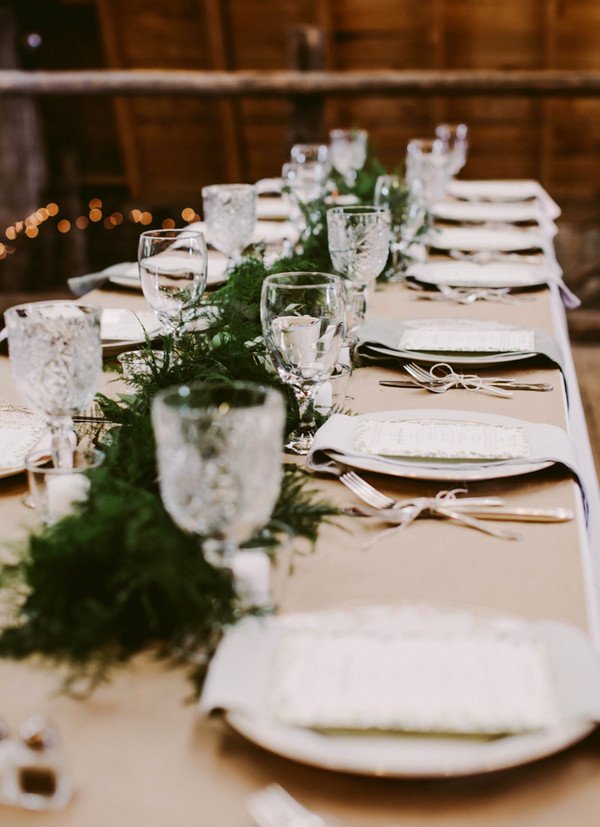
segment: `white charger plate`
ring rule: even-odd
[[[324,732],[298,727],[279,721],[270,714],[268,698],[259,701],[253,710],[225,709],[225,719],[231,727],[248,740],[272,753],[309,765],[332,771],[379,777],[410,778],[446,778],[490,773],[530,763],[561,751],[583,739],[595,729],[596,725],[592,720],[574,716],[578,712],[565,710],[564,718],[548,729],[493,738],[410,733]],[[562,684],[560,691],[571,697],[572,686],[589,686],[587,694],[593,693],[598,679],[594,653],[581,634],[575,629],[541,621],[539,630],[553,654],[551,658]],[[475,619],[514,623],[516,618],[488,609],[462,607]],[[264,654],[270,650],[258,645],[259,654],[254,668],[265,669],[270,661]],[[231,668],[231,653],[220,669]],[[352,614],[363,609],[359,606],[345,610]],[[253,635],[251,639],[256,646],[259,642]],[[375,612],[380,607],[370,607]]]
[[[380,777],[407,778],[446,778],[489,773],[518,766],[538,760],[561,751],[583,739],[595,729],[595,724],[588,722],[566,722],[549,730],[488,740],[447,738],[433,736],[421,737],[410,735],[328,735],[283,725],[268,718],[262,718],[231,711],[225,714],[226,721],[241,735],[262,748],[283,757],[313,766],[333,771]]]
[[[499,230],[480,227],[439,227],[428,232],[425,242],[435,248],[446,250],[456,250],[476,252],[505,252],[523,250],[534,248],[544,249],[545,240],[542,235],[534,230],[525,230],[517,229]]]
[[[528,359],[536,356],[536,352],[524,352],[512,351],[492,353],[468,353],[461,351],[429,352],[409,350],[390,349],[382,345],[369,345],[369,351],[375,351],[384,355],[404,360],[435,364],[447,361],[453,364],[486,366]],[[522,326],[512,325],[500,322],[484,320],[471,320],[456,318],[447,318],[443,319],[419,319],[403,320],[402,324],[408,329],[429,328],[437,328],[441,327],[454,330],[464,329],[468,331],[479,330],[483,332],[490,329],[515,330],[523,329]]]
[[[499,289],[506,288],[526,288],[544,285],[552,278],[552,271],[544,264],[532,264],[517,262],[492,262],[488,264],[480,264],[470,261],[429,261],[420,263],[414,263],[407,269],[407,276],[413,278],[421,283],[434,286],[463,287]]]
[[[41,444],[46,430],[46,426],[40,423],[40,417],[35,415],[33,412],[23,407],[6,402],[0,400],[0,429],[4,421],[10,421],[12,425],[17,424],[20,430],[23,430],[30,438],[30,450]],[[25,469],[24,463],[13,465],[7,467],[1,466],[4,459],[0,454],[0,479],[10,477],[22,473]]]
[[[141,291],[141,284],[139,276],[138,266],[136,262],[115,265],[107,270],[115,270],[108,277],[109,282],[118,286]],[[221,285],[227,280],[227,276],[225,272],[226,266],[226,257],[216,251],[210,250],[208,254],[208,272],[206,286],[211,288]]]
[[[507,461],[473,460],[472,464],[461,460],[461,467],[449,460],[441,466],[435,459],[402,458],[396,459],[367,454],[342,453],[324,445],[321,450],[339,466],[346,466],[370,472],[409,479],[460,482],[481,481],[508,478],[537,472],[550,467],[555,464],[554,460],[545,458],[517,460],[513,463]],[[503,425],[515,427],[522,427],[531,424],[513,417],[499,416],[481,412],[471,412],[448,410],[428,410],[424,412],[420,410],[415,411],[407,410],[400,411],[396,410],[360,415],[352,418],[356,428],[361,421],[374,419],[396,421],[407,418],[465,422],[469,421],[490,425]]]

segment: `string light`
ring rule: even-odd
[[[115,211],[107,217],[103,217],[102,207],[104,202],[99,198],[93,198],[88,201],[89,215],[80,215],[74,221],[64,218],[57,221],[56,228],[61,234],[67,234],[73,229],[85,230],[90,226],[90,222],[97,223],[101,221],[104,228],[110,231],[123,223],[126,218],[121,211]],[[60,206],[55,202],[50,202],[45,206],[41,206],[23,219],[15,222],[4,229],[5,237],[10,241],[16,241],[19,235],[23,234],[29,239],[35,238],[40,234],[41,225],[49,219],[58,216],[60,212]],[[155,220],[151,211],[134,208],[128,214],[129,221],[147,226]],[[190,207],[185,207],[181,213],[182,219],[188,223],[200,220],[200,216]],[[15,252],[16,248],[0,242],[0,260]],[[166,229],[172,229],[176,227],[176,220],[168,216],[162,222],[162,227]]]

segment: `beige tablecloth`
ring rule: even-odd
[[[262,751],[229,730],[222,721],[199,719],[193,705],[184,705],[190,691],[182,671],[168,671],[145,655],[117,672],[111,684],[99,689],[91,699],[81,703],[53,693],[58,684],[58,673],[27,664],[0,663],[0,714],[13,725],[32,711],[48,712],[58,723],[64,739],[65,754],[77,787],[77,797],[64,813],[38,815],[0,809],[0,825],[44,825],[48,827],[167,827],[244,827],[251,823],[243,808],[246,794],[274,780],[326,817],[347,825],[409,825],[545,827],[567,823],[595,827],[600,809],[600,734],[567,751],[531,766],[473,779],[413,782],[349,777],[295,764]],[[379,527],[365,520],[347,518],[343,523],[323,527],[315,552],[297,556],[294,575],[287,582],[283,600],[284,609],[323,607],[355,601],[439,601],[493,607],[527,617],[560,619],[587,628],[586,581],[581,562],[581,522],[556,525],[522,524],[523,542],[503,542],[463,528],[422,520],[405,532],[366,551],[360,547]],[[520,364],[493,371],[556,384],[552,393],[517,393],[509,400],[454,389],[442,397],[419,390],[380,387],[377,379],[397,373],[393,367],[370,367],[353,373],[346,405],[356,412],[404,408],[450,408],[489,412],[566,427],[565,400],[560,371],[540,365]],[[419,302],[410,291],[393,284],[376,292],[370,313],[390,317],[456,317],[499,320],[553,331],[550,293],[541,289],[532,300],[513,305],[483,304],[466,307]],[[550,470],[528,477],[472,485],[471,491],[500,494],[513,504],[578,508],[578,490],[566,472]],[[5,544],[14,540],[33,517],[20,503],[25,481],[17,477],[0,481],[0,517]],[[92,293],[86,301],[106,306],[143,308],[142,296],[129,291]],[[384,489],[399,494],[434,493],[439,485],[373,478]],[[322,480],[323,494],[341,504],[353,504],[353,496],[334,480]],[[17,399],[5,358],[0,360],[0,397]]]

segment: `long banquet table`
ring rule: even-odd
[[[351,776],[304,766],[263,751],[229,729],[222,720],[201,718],[189,700],[189,688],[182,670],[169,670],[148,654],[123,667],[87,701],[76,701],[56,693],[60,672],[30,663],[0,662],[0,714],[12,726],[34,711],[47,713],[57,722],[64,741],[65,756],[77,789],[76,797],[64,812],[39,814],[0,809],[0,825],[44,825],[48,827],[102,827],[109,825],[240,827],[252,824],[243,804],[247,795],[270,782],[277,782],[333,823],[352,825],[478,825],[580,825],[597,825],[600,808],[600,733],[596,732],[575,747],[531,765],[472,778],[413,781]],[[346,405],[357,413],[404,408],[448,408],[494,413],[565,427],[573,437],[590,507],[590,523],[586,530],[579,491],[570,474],[554,468],[528,476],[474,484],[471,490],[504,496],[509,504],[573,508],[578,519],[558,525],[519,524],[523,542],[507,542],[440,521],[422,519],[405,531],[366,550],[361,546],[382,526],[348,516],[323,527],[315,552],[296,555],[295,570],[283,590],[282,610],[318,608],[362,602],[426,601],[489,607],[531,619],[549,618],[576,624],[599,641],[598,521],[600,517],[596,480],[566,334],[564,314],[556,288],[532,292],[532,300],[512,304],[480,303],[470,306],[419,301],[403,287],[389,283],[375,293],[370,310],[371,317],[492,319],[540,328],[554,334],[565,349],[569,407],[559,369],[538,363],[500,369],[505,374],[555,384],[552,393],[516,393],[509,400],[453,389],[441,397],[421,390],[380,387],[377,380],[398,375],[391,367],[372,366],[353,372]],[[8,549],[35,517],[20,504],[26,482],[21,476],[0,480],[0,508],[3,544]],[[87,295],[86,302],[108,307],[144,308],[142,295],[131,291],[103,290]],[[434,494],[442,485],[380,478],[375,479],[383,489],[397,495]],[[343,506],[354,503],[352,495],[333,479],[318,480],[325,497]],[[6,357],[0,359],[2,398],[17,400]]]

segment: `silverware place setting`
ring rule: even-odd
[[[475,391],[501,397],[511,397],[514,390],[528,391],[547,392],[553,390],[554,386],[550,383],[543,383],[525,382],[508,377],[481,377],[476,374],[467,374],[457,373],[448,363],[438,363],[427,370],[416,363],[404,363],[403,368],[409,375],[409,379],[393,380],[379,380],[380,385],[390,387],[420,387],[430,392],[440,394],[454,388]]]

